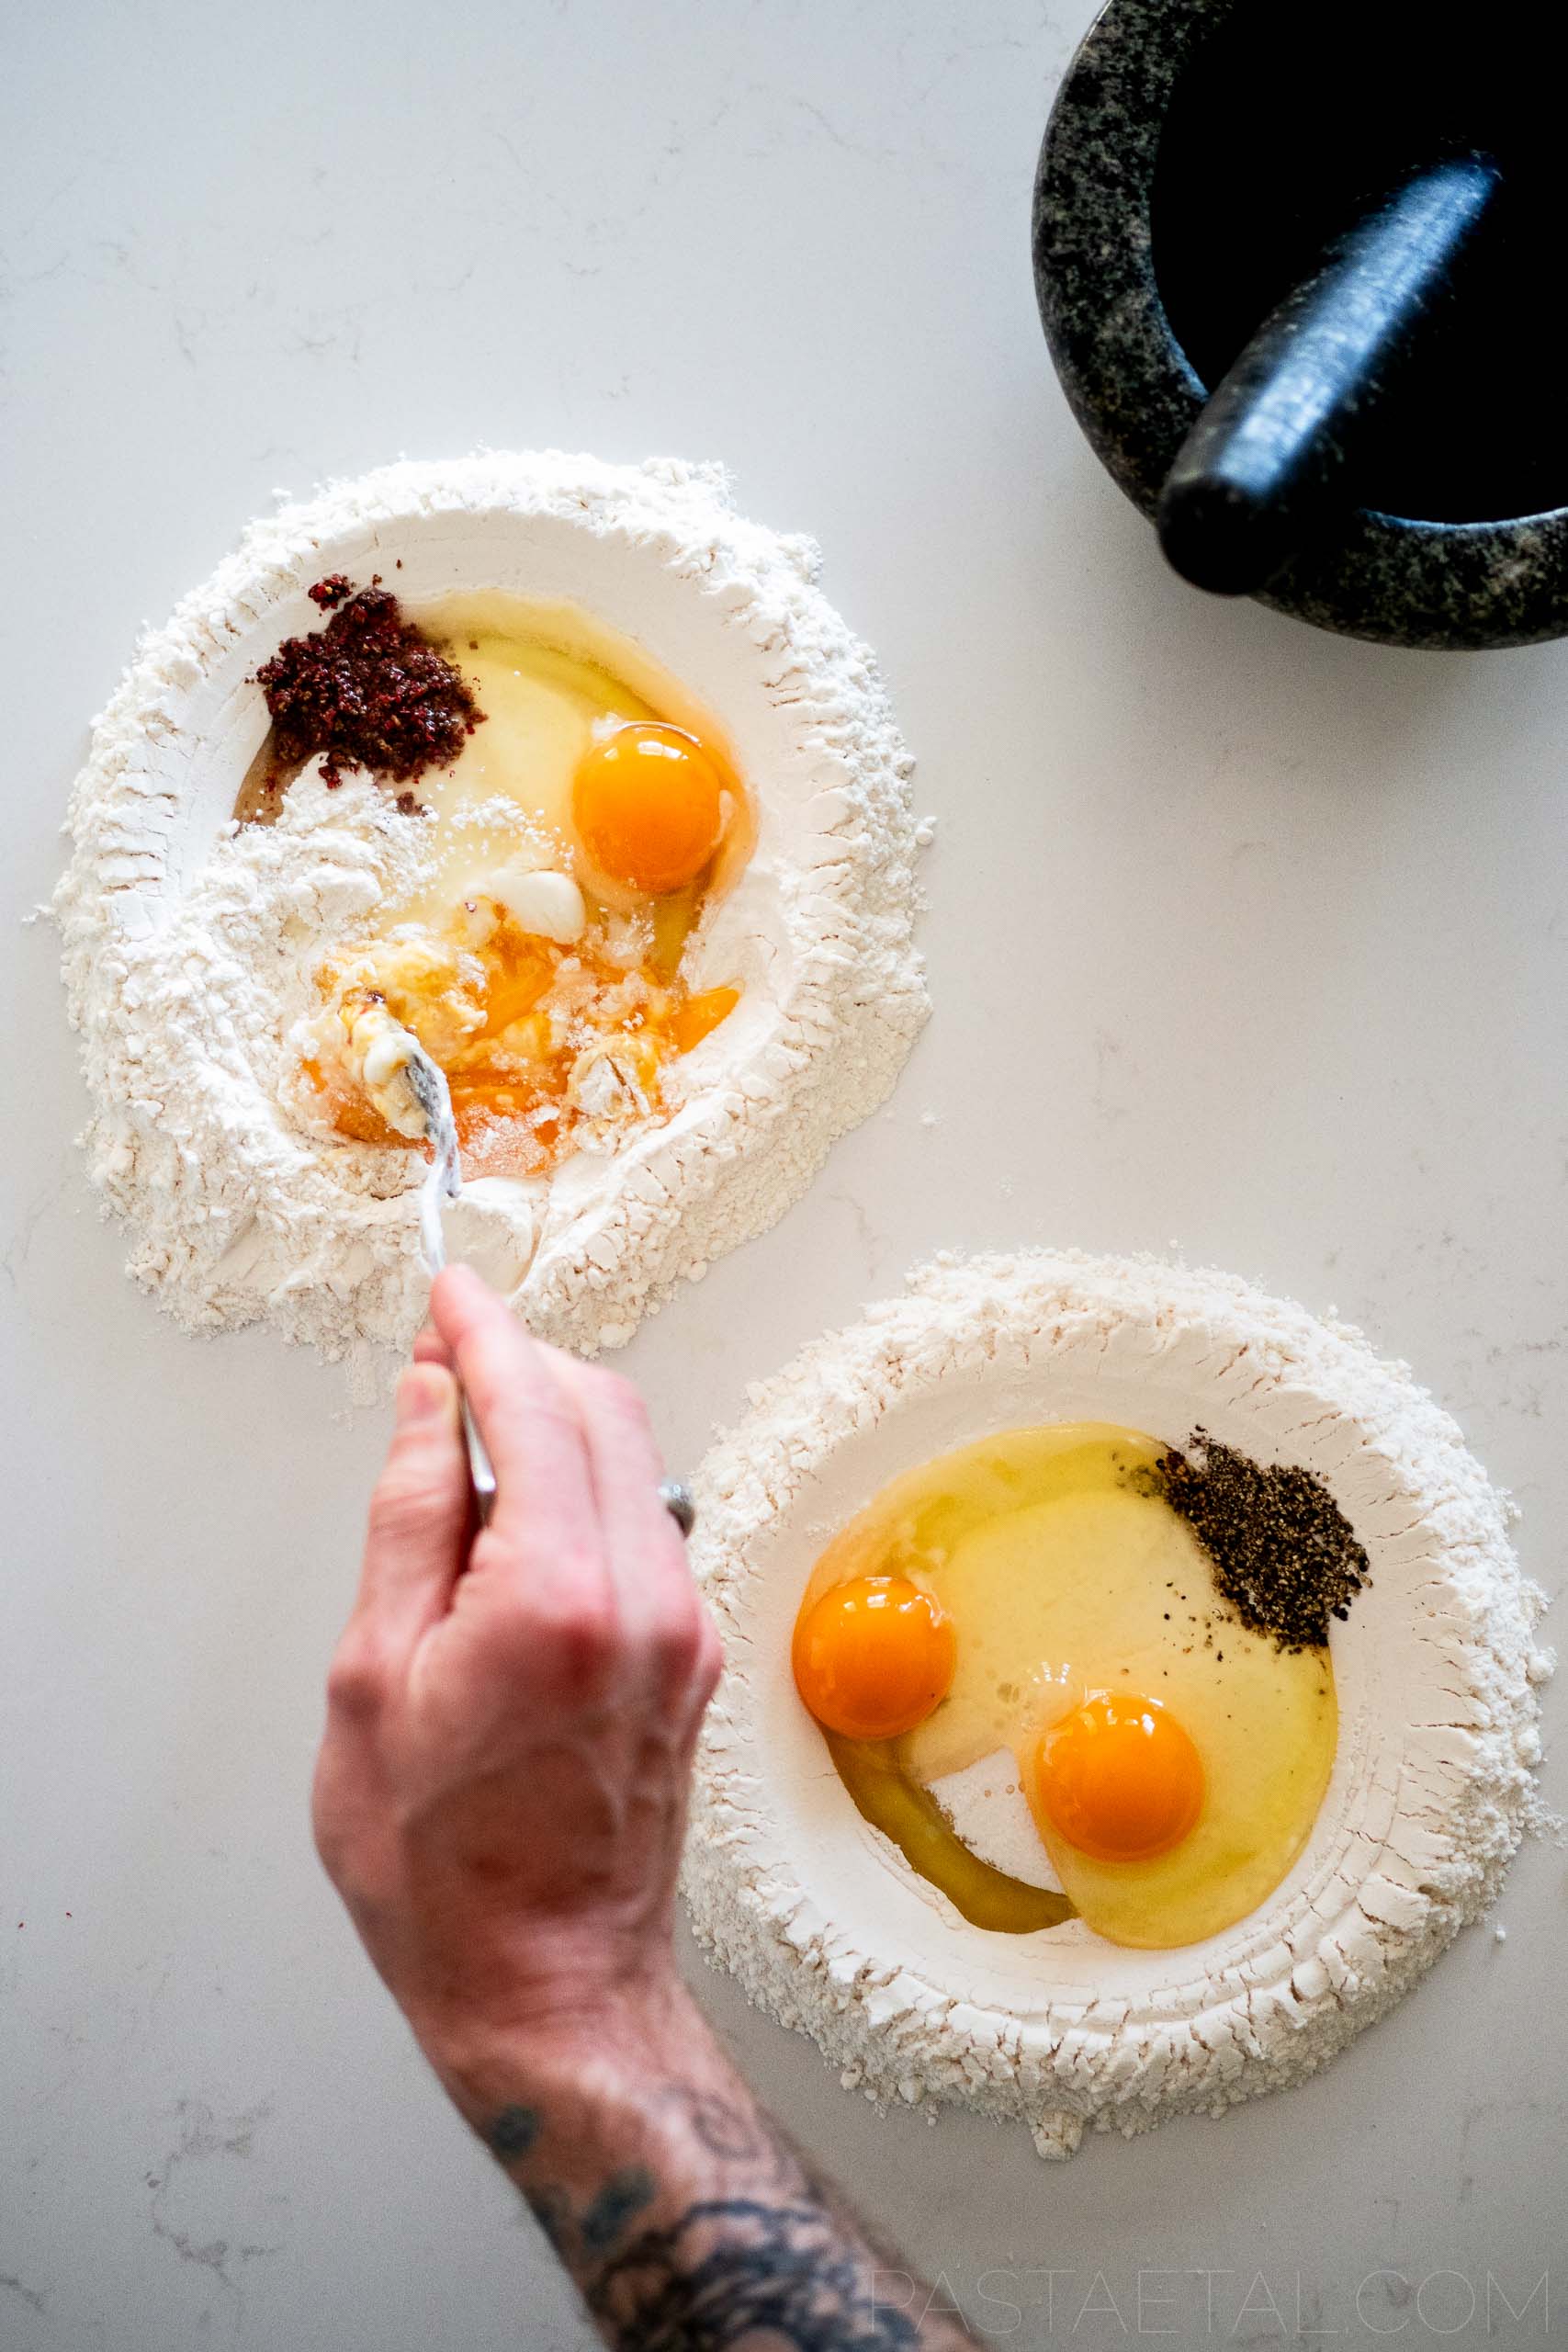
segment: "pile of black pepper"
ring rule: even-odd
[[[1292,1651],[1327,1644],[1330,1618],[1346,1619],[1350,1600],[1368,1580],[1371,1566],[1364,1548],[1323,1481],[1306,1469],[1283,1465],[1265,1467],[1198,1429],[1190,1437],[1188,1453],[1168,1451],[1147,1476],[1148,1483],[1190,1527],[1213,1562],[1218,1588],[1246,1625]]]
[[[321,775],[329,787],[336,787],[345,768],[367,768],[378,776],[406,784],[431,767],[450,765],[483,716],[459,670],[403,617],[397,597],[375,582],[356,593],[347,577],[335,573],[315,583],[308,594],[330,617],[322,630],[287,639],[256,673],[273,723],[272,770],[275,779],[316,754],[323,754]]]

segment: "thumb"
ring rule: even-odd
[[[457,1386],[450,1371],[436,1363],[412,1363],[400,1375],[396,1396],[394,1430],[386,1462],[372,1496],[356,1613],[369,1620],[381,1638],[400,1648],[410,1646],[445,1611],[467,1558],[469,1505],[468,1462],[461,1439]]]

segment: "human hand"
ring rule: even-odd
[[[360,1592],[333,1662],[313,1805],[317,1847],[376,1964],[440,2072],[460,2078],[468,2052],[604,2027],[608,2014],[657,2014],[676,1997],[671,1921],[693,1746],[721,1664],[717,1639],[693,1588],[680,1535],[657,1493],[662,1468],[639,1397],[625,1381],[536,1344],[469,1268],[443,1273],[433,1290],[434,1332],[423,1336],[399,1385],[396,1432],[372,1501]],[[453,1364],[495,1464],[498,1489],[490,1525],[473,1530]]]
[[[885,2277],[914,2288],[777,2136],[679,1984],[671,1943],[672,1900],[694,1736],[720,1669],[719,1644],[695,1596],[677,1529],[657,1494],[661,1466],[638,1398],[624,1382],[536,1345],[471,1270],[456,1266],[434,1286],[434,1323],[400,1385],[397,1426],[372,1506],[360,1591],[333,1664],[313,1805],[317,1844],[374,1960],[460,2110],[513,2177],[612,2347],[775,2337],[882,2352],[963,2352],[971,2340],[930,2305],[918,2324],[881,2295]],[[474,1531],[453,1364],[495,1464],[498,1493],[489,1526]]]

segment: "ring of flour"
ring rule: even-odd
[[[1226,1277],[1148,1261],[1035,1254],[935,1262],[859,1325],[818,1342],[766,1385],[702,1467],[694,1557],[724,1638],[728,1664],[703,1736],[683,1883],[699,1940],[775,2018],[810,2033],[848,2084],[878,2099],[951,2101],[1028,2122],[1043,2154],[1070,2154],[1086,2125],[1134,2132],[1178,2109],[1212,2111],[1305,2075],[1391,2006],[1493,1897],[1526,1825],[1539,1747],[1537,1691],[1551,1663],[1533,1640],[1542,1597],[1521,1577],[1507,1538],[1509,1510],[1464,1448],[1456,1426],[1400,1365],[1378,1361],[1359,1335]],[[1306,1851],[1264,1908],[1206,1944],[1159,1953],[1105,1944],[1079,1922],[1019,1939],[973,1928],[853,1810],[790,1682],[789,1633],[810,1566],[827,1539],[892,1476],[987,1432],[1035,1420],[1111,1419],[1182,1444],[1196,1424],[1263,1461],[1301,1463],[1324,1477],[1368,1549],[1371,1581],[1332,1635],[1342,1724],[1334,1780]]]
[[[267,724],[253,673],[283,639],[320,621],[305,590],[329,571],[393,582],[412,614],[441,593],[484,588],[577,604],[637,644],[719,720],[754,793],[759,839],[746,872],[694,943],[710,978],[744,979],[742,1005],[688,1060],[684,1100],[670,1122],[637,1132],[609,1159],[579,1153],[548,1183],[477,1186],[458,1245],[507,1289],[534,1329],[582,1353],[620,1342],[676,1281],[773,1223],[804,1191],[833,1140],[886,1099],[928,1008],[911,936],[916,900],[908,762],[871,657],[818,593],[816,549],[739,517],[720,469],[661,461],[625,468],[554,452],[392,466],[254,525],[234,554],[144,642],[98,725],[72,806],[74,854],[56,896],[68,995],[94,1107],[86,1136],[94,1182],[133,1236],[130,1269],[191,1328],[264,1318],[335,1355],[358,1338],[404,1344],[424,1310],[415,1204],[419,1170],[407,1155],[307,1136],[279,1110],[292,1022],[307,1005],[310,942],[363,916],[396,878],[396,829],[371,784],[299,790],[276,828],[233,829],[229,811]]]

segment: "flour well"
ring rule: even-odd
[[[744,987],[738,1010],[685,1059],[674,1115],[634,1127],[612,1151],[580,1151],[548,1180],[486,1179],[461,1204],[450,1233],[542,1336],[583,1353],[622,1343],[678,1280],[772,1224],[806,1187],[833,1141],[886,1098],[927,1010],[911,934],[916,899],[908,763],[872,661],[817,591],[815,548],[739,518],[720,469],[662,462],[627,469],[547,452],[391,467],[254,525],[238,551],[145,642],[101,720],[71,807],[74,853],[56,896],[68,997],[95,1108],[85,1137],[94,1182],[131,1237],[130,1272],[189,1328],[231,1328],[260,1318],[336,1356],[358,1340],[404,1346],[424,1312],[416,1220],[421,1163],[409,1153],[325,1138],[288,1109],[294,1031],[312,1008],[308,978],[321,944],[420,885],[418,829],[393,820],[376,785],[351,775],[335,792],[310,774],[291,789],[276,826],[235,829],[227,813],[266,728],[254,672],[284,639],[320,620],[305,591],[326,572],[393,580],[409,615],[456,593],[489,588],[591,616],[634,644],[722,721],[756,804],[757,841],[746,871],[692,943],[696,975]]]
[[[1537,1691],[1551,1663],[1534,1638],[1541,1596],[1521,1577],[1507,1538],[1508,1512],[1448,1418],[1401,1366],[1379,1361],[1360,1336],[1225,1276],[1158,1263],[1044,1253],[935,1263],[858,1326],[823,1340],[752,1395],[750,1413],[703,1465],[694,1558],[727,1645],[728,1668],[704,1733],[684,1883],[698,1939],[773,2016],[812,2035],[847,2084],[882,2100],[951,2102],[1027,2122],[1043,2155],[1069,2154],[1087,2126],[1134,2132],[1178,2110],[1211,2111],[1305,2077],[1389,2007],[1493,1898],[1533,1811],[1530,1768],[1540,1758]],[[1324,1480],[1368,1550],[1371,1580],[1330,1637],[1341,1719],[1334,1775],[1305,1852],[1260,1909],[1209,1941],[1167,1951],[1133,1951],[1096,1939],[1081,1919],[1023,1937],[974,1928],[858,1815],[792,1685],[789,1638],[808,1572],[825,1544],[890,1478],[959,1444],[1026,1422],[1116,1421],[1179,1447],[1196,1425],[1263,1464],[1298,1464]],[[1003,1762],[942,1793],[1010,1869],[1030,1859]]]

